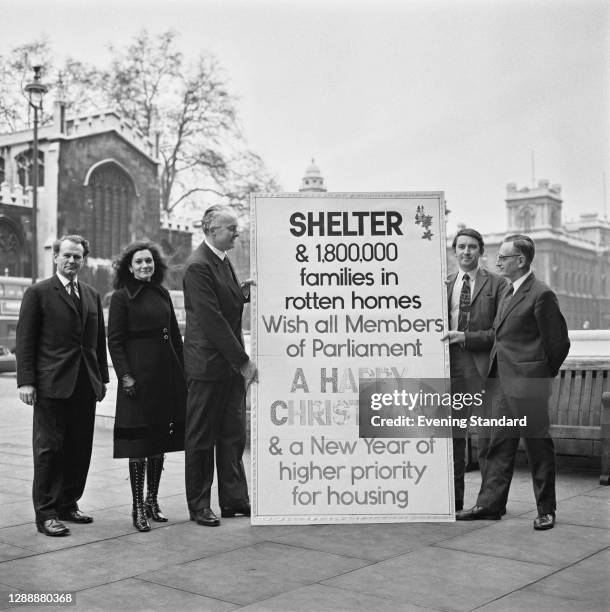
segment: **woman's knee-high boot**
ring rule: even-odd
[[[163,515],[159,506],[157,497],[161,475],[163,470],[164,456],[160,456],[148,457],[147,462],[147,496],[144,505],[147,517],[152,518],[153,521],[160,522],[167,522],[168,519]]]
[[[146,465],[145,460],[130,461],[129,466],[130,480],[132,492],[133,503],[132,512],[133,524],[136,529],[140,531],[148,531],[151,529],[148,523],[144,506],[143,494]]]

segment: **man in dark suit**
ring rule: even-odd
[[[242,330],[242,314],[244,303],[248,301],[252,279],[239,283],[226,252],[232,248],[239,234],[237,217],[229,207],[213,206],[205,212],[202,222],[204,241],[192,254],[185,267],[184,284],[186,323],[184,358],[188,384],[185,442],[185,472],[187,500],[191,519],[204,526],[217,526],[221,522],[211,508],[211,491],[214,475],[214,451],[216,455],[218,479],[218,494],[222,517],[232,517],[238,514],[250,517],[250,506],[245,473],[242,459],[246,441],[245,412],[245,393],[250,383],[256,380],[257,370],[245,351]]]
[[[495,339],[491,354],[490,383],[492,418],[506,417],[520,420],[516,427],[498,427],[494,430],[482,475],[482,482],[476,505],[457,514],[457,520],[498,519],[508,497],[519,439],[523,438],[531,470],[538,514],[534,522],[534,530],[544,530],[554,528],[556,507],[554,443],[549,433],[548,399],[551,391],[551,383],[568,353],[570,345],[566,322],[560,310],[556,296],[548,286],[536,278],[530,268],[535,252],[534,242],[524,234],[506,237],[499,250],[497,264],[501,274],[510,281],[494,323]]]
[[[480,233],[472,228],[462,228],[456,234],[452,246],[458,265],[458,272],[450,275],[447,281],[449,318],[449,331],[441,340],[449,340],[451,385],[452,393],[479,393],[483,391],[489,368],[489,356],[493,341],[493,322],[506,283],[503,278],[479,266],[479,258],[484,254],[484,242]],[[463,510],[465,461],[466,453],[467,430],[456,427],[453,431],[453,449],[455,504],[456,511]],[[489,440],[481,434],[478,440],[479,467],[483,468]],[[453,417],[457,419],[469,418],[470,414],[468,407],[461,410],[454,410]]]
[[[95,417],[95,403],[105,396],[108,373],[104,322],[100,296],[92,287],[78,280],[77,276],[89,251],[88,242],[80,236],[70,235],[55,241],[53,247],[56,275],[30,286],[24,294],[17,329],[17,381],[20,400],[33,407],[33,444],[34,466],[33,499],[38,531],[49,536],[66,536],[70,530],[61,522],[90,523],[93,519],[80,511],[77,503],[83,493],[90,463]]]

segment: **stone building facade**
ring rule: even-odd
[[[53,274],[52,243],[59,235],[75,233],[82,234],[90,241],[91,249],[87,267],[81,273],[83,280],[91,283],[103,294],[110,289],[112,260],[130,240],[145,238],[160,242],[169,255],[181,261],[191,252],[190,229],[187,225],[172,228],[169,222],[160,223],[158,165],[153,145],[149,140],[111,111],[66,120],[64,105],[56,101],[53,122],[39,128],[39,171],[37,229],[38,277],[44,278]],[[27,277],[31,275],[32,165],[32,131],[27,130],[0,135],[0,275]]]
[[[535,188],[524,187],[519,189],[515,183],[508,184],[506,199],[506,232],[484,234],[485,252],[481,264],[495,271],[495,259],[502,240],[508,235],[517,233],[528,234],[535,241],[536,251],[533,267],[535,274],[555,291],[570,329],[610,329],[610,222],[595,213],[581,215],[577,221],[563,222],[561,186],[541,179]],[[448,237],[448,253],[449,271],[455,270],[455,260],[451,253],[452,237]]]

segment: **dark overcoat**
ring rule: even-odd
[[[469,352],[482,381],[487,378],[490,361],[490,353],[494,340],[494,332],[493,327],[494,319],[506,287],[507,283],[504,278],[484,268],[479,268],[476,275],[473,294],[471,298],[470,310],[468,316],[468,325],[465,333],[464,349]],[[447,280],[448,298],[448,311],[451,312],[451,297],[455,282],[462,282],[458,278],[458,273],[452,273]],[[460,271],[460,276],[464,275]]]
[[[72,396],[82,362],[89,377],[94,394],[99,401],[104,395],[103,384],[109,382],[106,352],[105,332],[101,300],[99,294],[83,281],[78,283],[82,313],[79,312],[57,275],[39,282],[28,288],[23,297],[17,329],[17,386],[34,385],[39,396],[56,399],[65,399]]]
[[[508,303],[507,307],[499,309],[494,322],[495,340],[491,353],[491,363],[497,365],[497,376],[506,396],[516,398],[549,397],[551,390],[552,379],[558,374],[560,367],[569,353],[570,344],[567,325],[559,306],[556,295],[546,284],[539,280],[531,272]]]
[[[213,381],[223,380],[239,374],[241,366],[250,359],[245,351],[242,330],[242,315],[244,304],[250,299],[243,294],[229,259],[222,260],[214,254],[204,241],[190,256],[185,266],[184,287],[186,318],[185,345],[185,360],[188,380]]]
[[[130,397],[124,392],[120,383],[117,394],[114,436],[114,457],[142,457],[184,449],[184,431],[186,396],[182,339],[169,293],[165,288],[156,283],[133,280],[124,287],[115,291],[112,295],[109,313],[108,330],[108,346],[118,380],[125,374],[129,374],[135,379],[137,388],[135,397]]]

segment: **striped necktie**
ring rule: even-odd
[[[76,283],[72,281],[68,282],[70,296],[73,302],[76,307],[78,312],[82,314],[82,305],[81,301],[76,292]]]
[[[465,331],[468,326],[470,310],[471,293],[470,282],[470,276],[466,273],[463,277],[463,283],[459,299],[459,310],[457,331]]]

